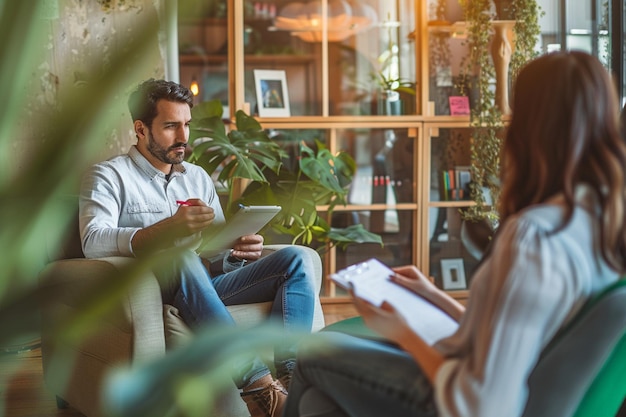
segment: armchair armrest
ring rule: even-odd
[[[111,326],[119,332],[127,334],[131,341],[130,351],[132,360],[141,360],[163,354],[165,350],[163,327],[161,294],[158,283],[153,274],[148,273],[138,279],[131,289],[119,300],[119,304],[110,315],[106,317],[101,325]],[[106,280],[119,275],[119,271],[133,261],[131,258],[112,257],[97,259],[70,259],[51,262],[40,274],[40,285],[44,286],[49,285],[60,286],[62,296],[56,300],[47,300],[44,306],[43,324],[49,323],[50,319],[58,320],[58,314],[70,314],[77,312],[84,296]]]
[[[103,281],[119,275],[120,269],[133,260],[129,258],[113,258],[91,259],[77,258],[51,262],[40,274],[40,286],[56,286],[54,298],[45,300],[42,304],[42,361],[46,385],[56,395],[87,416],[100,416],[102,411],[100,394],[103,378],[114,364],[139,362],[165,354],[165,340],[162,313],[162,301],[158,282],[151,272],[139,278],[130,290],[119,300],[111,313],[94,323],[95,329],[79,341],[58,340],[54,330],[61,320],[81,313],[80,307],[86,294],[98,287]],[[67,363],[58,359],[72,357],[72,366],[67,367]]]
[[[119,302],[113,313],[95,324],[97,331],[77,343],[58,344],[53,330],[61,316],[77,314],[86,294],[105,280],[119,275],[121,269],[133,262],[131,258],[113,257],[97,259],[71,259],[52,262],[40,273],[40,286],[50,285],[63,290],[54,292],[54,298],[44,301],[42,323],[42,355],[45,382],[49,390],[89,417],[98,417],[102,415],[102,401],[100,397],[105,376],[114,364],[142,361],[165,354],[166,348],[166,336],[173,340],[172,322],[184,333],[189,330],[175,313],[173,306],[163,306],[158,282],[151,272],[139,278],[133,287]],[[235,319],[246,321],[245,317],[254,316],[255,320],[262,319],[270,310],[271,302],[228,307]],[[315,269],[314,275],[317,292],[321,287],[322,273],[321,260],[317,252],[305,247],[305,252],[309,253]],[[317,298],[315,308],[313,330],[320,330],[325,324],[320,302]],[[57,350],[64,356],[71,355],[74,361],[70,369],[55,366],[55,354]],[[236,394],[234,404],[243,409],[238,413],[227,413],[227,415],[244,415],[247,411]],[[269,245],[265,249],[265,255],[288,245]],[[164,324],[164,313],[168,324],[166,330]]]
[[[126,294],[125,298],[120,300],[123,313],[122,322],[123,326],[129,326],[133,335],[133,361],[141,361],[160,356],[165,353],[164,327],[162,317],[163,306],[159,284],[155,276],[149,272],[138,278],[131,289]],[[101,262],[107,262],[118,270],[134,262],[132,258],[117,257],[101,258]]]

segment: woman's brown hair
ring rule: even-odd
[[[611,266],[622,272],[626,272],[626,254],[625,195],[626,145],[620,133],[619,108],[615,88],[608,72],[597,59],[584,52],[558,52],[542,56],[527,64],[519,74],[515,85],[512,118],[503,147],[502,162],[502,194],[499,208],[502,220],[528,206],[546,201],[551,196],[562,194],[566,200],[568,222],[573,212],[575,186],[586,182],[598,196],[601,212],[600,249],[603,257]]]

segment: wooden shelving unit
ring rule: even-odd
[[[317,131],[331,151],[349,150],[359,166],[352,187],[350,202],[347,206],[334,208],[338,220],[359,222],[383,236],[384,248],[359,245],[344,253],[331,248],[323,258],[326,274],[369,257],[377,257],[392,265],[414,263],[440,283],[441,279],[436,263],[441,256],[435,253],[443,243],[431,241],[437,211],[459,210],[471,205],[471,201],[439,201],[430,194],[436,189],[432,170],[440,162],[431,160],[435,154],[431,142],[456,130],[467,131],[470,117],[435,114],[432,100],[431,79],[434,75],[429,73],[429,36],[435,29],[428,26],[428,2],[416,1],[382,2],[371,0],[357,0],[374,8],[378,13],[378,24],[338,44],[330,42],[305,43],[288,33],[270,29],[266,32],[256,33],[272,26],[270,20],[247,16],[244,1],[225,0],[228,4],[228,43],[223,54],[180,55],[181,81],[187,68],[220,67],[228,81],[228,104],[232,116],[238,108],[254,112],[254,105],[250,99],[250,70],[258,68],[286,69],[292,107],[306,109],[287,117],[258,119],[265,128],[285,132],[302,130]],[[374,103],[363,99],[363,95],[373,90],[371,72],[377,64],[373,57],[383,55],[390,41],[397,43],[399,77],[414,79],[417,90],[410,107],[415,109],[412,114],[392,115],[376,114]],[[345,301],[346,297],[328,280],[324,286],[324,302]],[[259,51],[250,50],[250,30],[261,38]],[[270,45],[298,53],[267,53],[260,50]],[[380,176],[393,185],[375,188],[372,184]],[[454,297],[462,300],[467,297],[467,290],[449,291]],[[276,6],[278,13],[286,1],[268,2]],[[466,252],[452,253],[451,258],[466,258]],[[272,42],[262,42],[266,34]],[[301,105],[307,99],[314,105]],[[365,88],[361,85],[363,80],[370,83]],[[303,80],[307,83],[304,89],[300,87]],[[202,18],[190,24],[203,23]],[[451,25],[447,30],[454,33]]]

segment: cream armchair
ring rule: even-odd
[[[40,278],[41,285],[63,286],[63,296],[43,306],[42,325],[42,353],[45,384],[55,394],[60,408],[68,405],[89,417],[98,417],[103,415],[106,406],[100,399],[105,376],[114,365],[133,363],[154,358],[165,354],[166,350],[190,336],[189,330],[180,318],[176,309],[162,303],[159,286],[154,275],[149,273],[140,279],[132,290],[121,300],[115,315],[97,324],[97,330],[85,340],[78,344],[55,344],[51,331],[60,315],[75,313],[85,289],[104,277],[110,276],[133,259],[117,257],[97,259],[72,258],[53,261],[42,271]],[[252,325],[261,321],[269,314],[271,302],[253,304],[228,306],[236,321],[242,325]],[[248,416],[247,409],[233,384],[233,389],[222,397],[218,408],[206,414],[217,417],[229,417]],[[67,375],[67,369],[59,370],[52,361],[54,353],[69,354],[72,360],[68,378],[62,382],[61,375]],[[315,277],[318,294],[321,286],[321,261],[316,251],[309,248],[307,252],[313,260],[316,270]],[[315,308],[314,332],[324,327],[323,312],[318,298]],[[266,252],[274,251],[282,246],[266,246]],[[61,257],[76,256],[76,252]]]

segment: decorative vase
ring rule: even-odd
[[[515,24],[515,20],[497,20],[492,22],[494,33],[491,46],[491,53],[494,64],[496,76],[495,104],[505,116],[511,113],[509,102],[509,93],[508,76],[513,48],[512,43],[510,39],[510,35]]]

